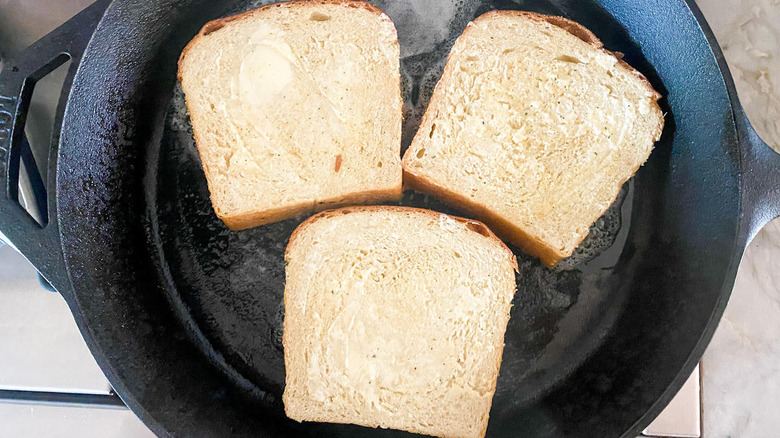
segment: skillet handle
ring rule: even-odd
[[[56,285],[56,277],[65,276],[58,228],[56,219],[55,170],[61,125],[74,76],[86,47],[110,0],[99,0],[50,33],[28,47],[12,59],[6,61],[0,74],[0,231],[39,271],[51,283]],[[43,208],[36,220],[19,203],[19,181],[20,161],[25,155],[24,128],[31,99],[36,82],[70,59],[72,62],[62,90],[49,145],[49,165],[48,180],[38,187],[36,197]],[[25,160],[25,165],[29,167],[31,163]]]
[[[780,154],[771,149],[756,133],[740,105],[735,110],[736,121],[740,138],[742,161],[742,204],[741,219],[747,233],[747,243],[749,243],[764,226],[772,220],[780,216]]]

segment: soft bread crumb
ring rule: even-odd
[[[485,221],[499,234],[551,266],[572,253],[587,234],[592,223],[613,203],[621,187],[647,159],[663,128],[663,115],[656,101],[661,98],[642,75],[602,47],[601,43],[587,28],[564,18],[517,11],[492,11],[476,19],[456,41],[416,135],[403,160],[405,185],[413,189],[429,192]]]
[[[400,146],[402,113],[400,90],[399,49],[395,28],[387,16],[366,2],[314,0],[275,4],[235,16],[209,22],[184,50],[179,61],[179,75],[215,212],[232,229],[242,229],[337,205],[398,199],[401,194]],[[343,157],[334,166],[335,156]]]
[[[478,222],[430,211],[403,207],[350,207],[321,213],[307,220],[293,233],[285,255],[287,265],[284,298],[285,310],[283,339],[286,377],[283,399],[287,415],[295,420],[349,423],[447,437],[479,438],[484,436],[503,351],[503,340],[515,287],[516,261],[513,254],[486,226]]]

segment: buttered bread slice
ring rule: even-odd
[[[179,76],[215,212],[231,229],[242,229],[337,205],[398,199],[401,193],[400,145],[401,138],[402,104],[400,92],[399,49],[395,27],[386,15],[368,3],[356,1],[313,0],[274,4],[239,15],[208,22],[183,51],[179,63]]]
[[[642,75],[606,49],[590,31],[567,19],[525,12],[495,11],[484,14],[471,23],[455,43],[414,140],[402,159],[407,186],[430,193],[472,213],[504,238],[551,265],[572,254],[597,218],[613,203],[621,187],[647,159],[663,128],[663,115],[656,102],[661,97]]]
[[[402,207],[348,207],[317,214],[300,225],[291,237],[285,257],[287,263],[284,302],[285,309],[283,338],[286,380],[283,400],[287,416],[295,420],[348,423],[447,437],[479,438],[484,436],[502,356],[504,337],[515,287],[516,260],[512,252],[481,223],[427,210]]]

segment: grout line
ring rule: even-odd
[[[699,411],[700,415],[699,422],[699,438],[704,438],[704,429],[703,425],[704,423],[704,407],[703,386],[704,362],[703,357],[699,362]]]

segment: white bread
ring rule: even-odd
[[[375,7],[360,1],[317,0],[279,3],[208,23],[183,51],[179,63],[179,75],[215,213],[232,229],[243,229],[338,205],[399,199],[401,192],[400,148],[402,111],[400,90],[399,47],[395,29],[389,18]]]
[[[372,427],[392,428],[436,436],[477,438],[484,436],[502,356],[504,337],[515,287],[516,259],[510,250],[481,223],[427,210],[404,207],[348,207],[317,214],[300,225],[291,237],[285,256],[287,264],[284,297],[285,312],[283,338],[286,378],[283,400],[287,415],[294,420],[349,423]]]
[[[613,203],[622,186],[646,160],[663,129],[663,115],[656,101],[661,97],[643,76],[620,59],[621,55],[604,50],[600,41],[589,30],[567,19],[517,11],[495,11],[484,14],[470,23],[455,43],[414,140],[402,159],[405,186],[434,194],[482,220],[501,236],[552,266],[575,250],[595,221]]]

